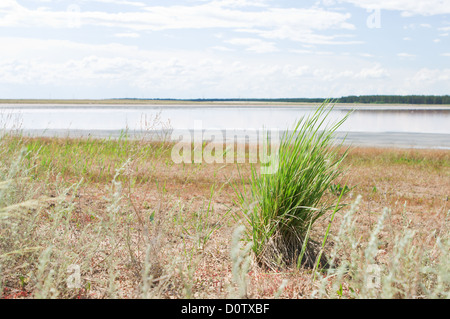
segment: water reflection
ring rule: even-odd
[[[148,107],[124,105],[104,106],[64,106],[34,105],[15,107],[8,105],[0,105],[2,118],[2,126],[9,128],[20,126],[24,131],[39,135],[49,135],[63,132],[81,135],[85,133],[98,136],[113,135],[122,130],[136,132],[147,129],[159,130],[169,127],[176,131],[192,129],[196,121],[201,122],[203,130],[222,130],[231,129],[241,133],[245,130],[277,129],[284,130],[293,126],[298,119],[313,112],[314,108],[300,107],[242,107],[172,106],[164,108],[155,106]],[[354,110],[348,119],[338,130],[341,135],[348,131],[353,140],[359,143],[364,143],[364,137],[369,141],[384,145],[395,145],[395,141],[414,146],[449,148],[450,130],[450,108],[427,110],[418,108],[412,109],[388,109],[385,105],[382,109],[371,108]],[[339,120],[348,112],[350,108],[335,108],[330,114],[328,119],[330,123]]]

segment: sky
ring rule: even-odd
[[[0,0],[0,99],[14,98],[23,99],[173,98],[180,99],[209,98],[334,98],[350,95],[392,94],[441,95],[450,94],[450,0],[324,0],[320,1],[268,0],[193,0],[177,1],[103,0]]]

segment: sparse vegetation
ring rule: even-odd
[[[310,270],[303,264],[273,270],[261,267],[243,238],[245,227],[233,218],[242,209],[234,204],[235,186],[252,176],[251,165],[241,165],[239,173],[234,164],[174,164],[170,159],[171,144],[144,140],[128,140],[125,135],[117,140],[46,138],[31,138],[5,134],[0,140],[0,298],[225,298],[230,297],[275,298],[449,298],[449,210],[450,152],[443,150],[405,150],[358,148],[351,149],[340,164],[345,173],[325,186],[322,196],[309,206],[328,207],[338,199],[331,189],[331,185],[353,185],[341,196],[340,204],[345,206],[334,215],[333,222],[325,215],[315,221],[309,232],[311,238],[327,238],[323,249],[331,268]],[[346,149],[337,149],[336,159],[343,158]]]

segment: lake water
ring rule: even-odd
[[[232,132],[238,139],[247,136],[251,142],[256,140],[256,135],[264,129],[272,129],[285,130],[291,128],[298,119],[313,112],[315,108],[311,106],[262,105],[215,105],[98,105],[23,105],[0,104],[0,118],[2,126],[7,129],[20,128],[25,135],[48,136],[72,136],[117,137],[123,129],[132,134],[138,134],[149,130],[153,132],[165,129],[172,129],[176,136],[187,134],[188,130],[201,129],[210,132]],[[346,134],[346,143],[359,145],[450,149],[450,107],[422,106],[374,106],[336,105],[328,119],[332,122],[340,119],[351,110],[352,112],[346,122],[340,127],[336,136],[339,140]]]

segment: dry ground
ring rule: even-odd
[[[142,272],[146,255],[150,262],[148,271],[153,277],[147,297],[166,298],[224,298],[237,295],[242,296],[237,290],[232,275],[232,262],[230,255],[232,235],[239,221],[234,218],[238,208],[234,203],[235,195],[232,185],[241,181],[235,164],[169,165],[162,163],[152,163],[151,177],[146,183],[136,183],[125,178],[122,182],[120,213],[122,217],[115,231],[121,231],[116,250],[111,243],[97,242],[98,250],[90,256],[91,269],[82,269],[83,288],[74,293],[68,292],[66,297],[93,298],[136,298],[142,296]],[[379,235],[381,253],[376,258],[383,264],[383,255],[388,255],[398,232],[407,224],[416,231],[415,241],[426,250],[431,233],[435,237],[449,232],[443,222],[448,217],[450,188],[450,151],[365,148],[353,148],[345,162],[346,172],[339,183],[346,183],[352,189],[344,196],[343,203],[349,205],[361,194],[362,199],[356,214],[358,233],[363,243],[375,226],[385,206],[391,210],[386,226]],[[309,298],[317,286],[309,269],[287,269],[281,272],[264,271],[253,264],[248,275],[245,296],[251,298]],[[70,222],[74,247],[84,239],[76,236],[90,224],[94,224],[105,218],[107,209],[111,204],[112,182],[93,182],[81,184],[77,192],[69,192],[66,198],[72,198],[74,206]],[[24,290],[10,272],[4,285],[6,298]],[[332,224],[331,235],[326,247],[326,255],[333,246],[333,237],[338,231],[344,213],[350,207],[344,207],[337,215]],[[326,216],[317,224],[313,235],[320,241],[330,218]],[[47,184],[41,188],[53,196],[58,196],[57,187]],[[145,167],[134,168],[130,175],[149,174]],[[241,174],[248,176],[249,166],[245,163],[241,168]],[[41,212],[50,214],[55,205],[47,205]],[[116,290],[111,294],[111,279]],[[26,295],[33,297],[33,291],[28,291]],[[97,240],[94,236],[88,240],[93,242]],[[344,295],[350,289],[344,286]],[[329,192],[328,197],[337,197]],[[63,236],[58,240],[68,240]]]

